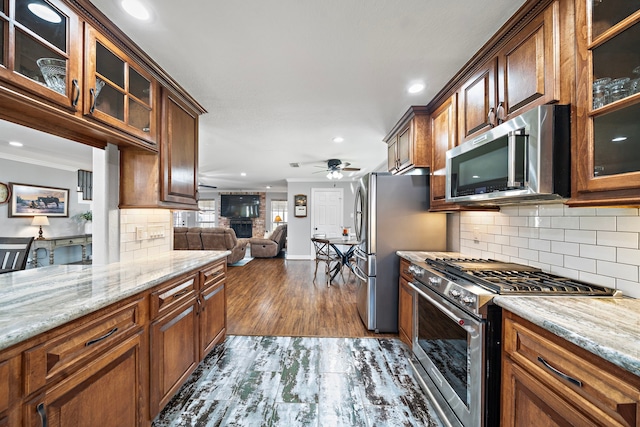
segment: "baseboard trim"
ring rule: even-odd
[[[291,255],[287,253],[285,257],[285,259],[290,260],[313,260],[316,258],[310,255]]]

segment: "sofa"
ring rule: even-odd
[[[249,240],[251,255],[252,257],[261,258],[268,258],[278,256],[285,246],[287,237],[287,225],[279,225],[268,238],[250,238]]]
[[[227,264],[234,264],[245,257],[248,239],[238,239],[233,229],[225,227],[214,227],[210,228],[192,227],[174,227],[174,250],[228,250],[232,252],[227,258]]]

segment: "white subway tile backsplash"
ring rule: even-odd
[[[525,238],[517,237],[511,237],[510,240],[510,245],[519,248],[528,248],[529,246],[529,239]]]
[[[565,231],[561,229],[551,229],[541,228],[539,231],[539,238],[544,240],[559,241],[564,241],[564,237]]]
[[[616,217],[580,217],[580,229],[585,230],[612,231],[616,231]]]
[[[555,241],[551,243],[551,249],[553,253],[570,255],[577,256],[579,255],[579,245],[575,243],[559,242]]]
[[[566,255],[564,257],[564,267],[572,269],[582,272],[596,273],[596,260],[592,259],[584,258]]]
[[[596,216],[614,216],[618,217],[623,216],[638,216],[640,211],[636,208],[596,208]]]
[[[616,261],[620,263],[636,265],[640,266],[640,250],[623,248],[617,248],[617,252]]]
[[[606,247],[602,246],[581,244],[580,247],[580,256],[585,258],[589,258],[606,261],[616,262],[616,247]]]
[[[570,208],[560,203],[505,207],[499,212],[460,212],[461,229],[472,232],[470,237],[460,241],[460,252],[470,256],[481,256],[533,265],[545,271],[600,285],[621,288],[626,295],[640,297],[640,210],[633,208]],[[481,230],[479,244],[473,241],[473,229]]]
[[[617,232],[597,231],[597,244],[600,246],[611,246],[638,249],[638,233],[624,232]]]
[[[616,289],[616,280],[615,278],[599,275],[586,272],[579,272],[579,280],[589,283],[593,284],[612,288]]]
[[[551,227],[557,229],[580,229],[580,217],[551,217]]]
[[[540,250],[538,260],[539,262],[553,266],[562,266],[564,263],[564,256],[556,254],[549,252],[541,252]]]
[[[519,257],[527,260],[528,261],[538,261],[539,256],[539,252],[537,251],[528,249],[520,248],[518,254],[519,252]]]
[[[529,242],[529,248],[534,250],[541,251],[550,252],[551,248],[551,242],[548,240],[530,239]]]
[[[592,244],[596,244],[596,231],[586,230],[565,230],[565,241],[570,242],[577,243]]]
[[[623,264],[604,261],[597,261],[597,273],[603,275],[625,280],[638,282],[638,266]]]
[[[640,233],[640,216],[621,217],[617,218],[617,231],[629,232],[633,232]]]
[[[539,216],[564,216],[564,206],[561,204],[544,204],[539,206]]]

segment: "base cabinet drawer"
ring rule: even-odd
[[[142,383],[141,360],[145,357],[143,353],[143,333],[142,331],[117,346],[75,373],[26,403],[23,408],[24,426],[33,427],[39,426],[110,427],[131,427],[143,425],[142,401]]]
[[[525,408],[547,408],[556,414],[553,418],[557,424],[552,423],[543,425],[618,426],[636,426],[640,421],[640,378],[509,312],[505,312],[503,323],[504,343],[503,349],[502,426],[523,425],[516,421],[529,417],[530,425],[538,425],[535,412]]]

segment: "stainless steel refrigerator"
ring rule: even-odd
[[[429,181],[427,175],[394,175],[386,173],[372,173],[362,177],[355,198],[354,217],[355,233],[360,243],[355,252],[357,263],[355,268],[358,278],[357,305],[358,311],[365,325],[369,330],[386,333],[394,333],[398,330],[399,257],[395,254],[397,250],[434,251],[446,251],[446,213],[429,213]]]

